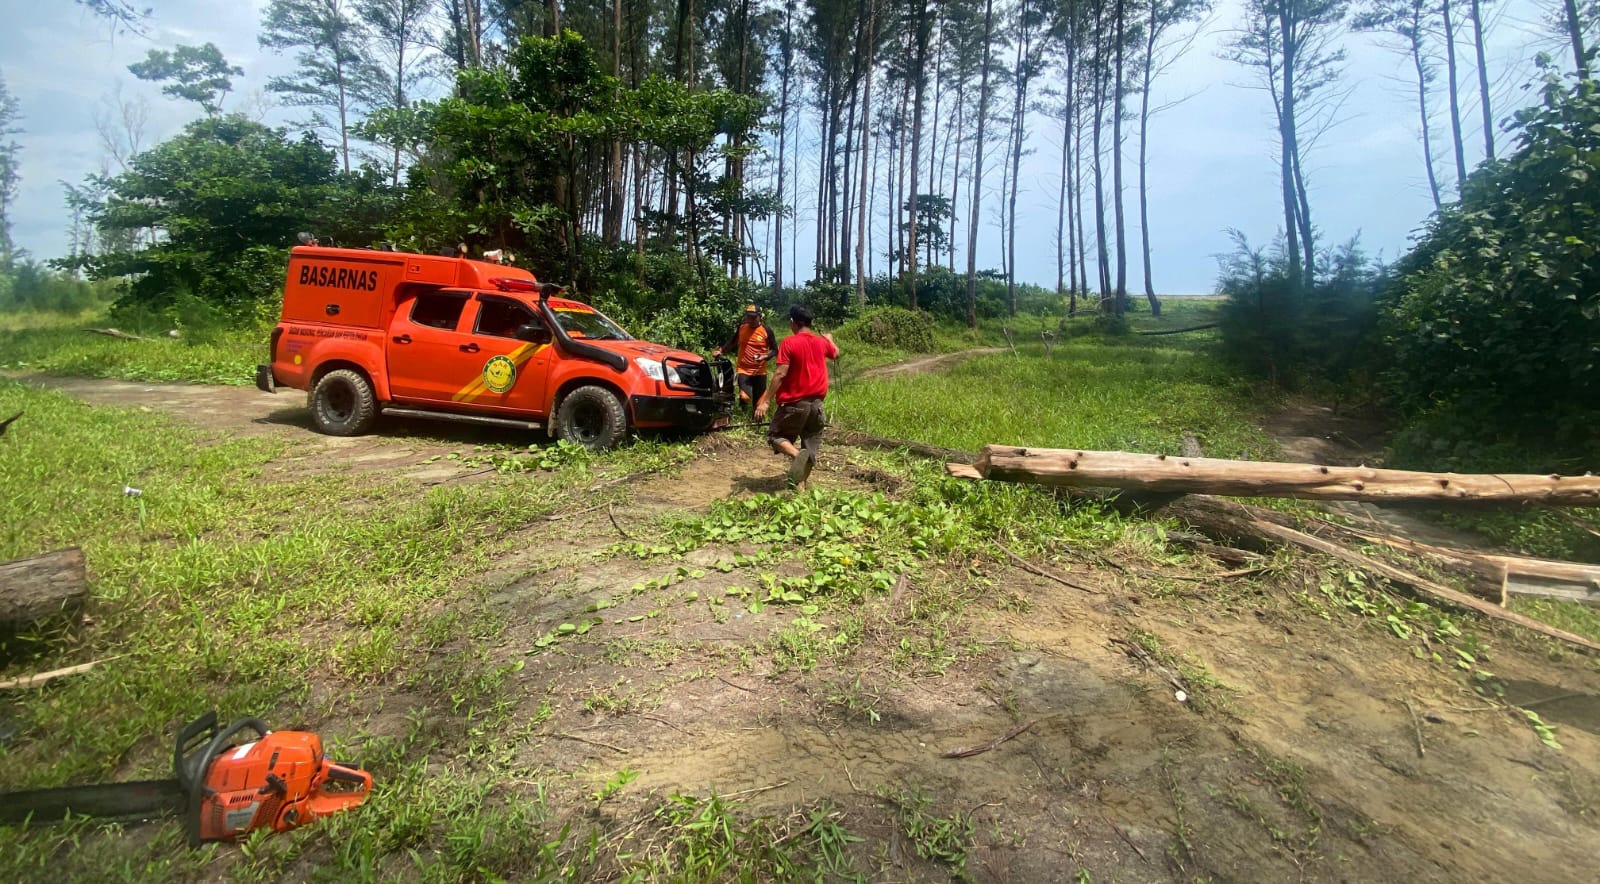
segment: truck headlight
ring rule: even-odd
[[[635,365],[651,379],[675,384],[682,383],[675,367],[669,365],[664,368],[662,362],[641,356],[633,358]]]

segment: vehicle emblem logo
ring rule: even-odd
[[[516,367],[514,361],[503,355],[497,355],[489,359],[485,364],[483,371],[483,380],[488,390],[495,393],[505,393],[513,387],[516,377]]]

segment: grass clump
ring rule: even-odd
[[[151,330],[149,340],[135,341],[88,333],[84,329],[106,325],[106,317],[93,314],[70,316],[19,314],[0,317],[0,369],[22,372],[145,381],[204,383],[246,386],[253,383],[255,366],[267,359],[267,334],[255,329],[211,329],[178,338],[167,337],[162,329]]]
[[[934,319],[930,314],[898,307],[880,307],[869,310],[840,328],[838,335],[840,339],[876,347],[893,349],[914,353],[929,353],[937,349]]]
[[[365,490],[353,479],[329,474],[287,483],[264,480],[261,469],[282,444],[262,439],[236,439],[209,446],[196,445],[193,433],[152,415],[85,406],[59,395],[0,381],[0,410],[26,410],[26,419],[7,434],[6,494],[0,496],[0,560],[76,543],[84,547],[91,575],[90,624],[50,644],[12,649],[40,667],[115,655],[116,666],[106,666],[20,700],[12,710],[24,738],[0,749],[0,788],[47,786],[75,779],[110,776],[130,759],[141,772],[161,773],[165,763],[152,741],[173,723],[213,707],[229,715],[299,706],[315,677],[353,686],[394,677],[408,656],[448,638],[427,625],[500,535],[549,511],[560,497],[554,483],[439,488],[422,495],[403,481]],[[124,485],[141,490],[137,498],[123,494]],[[340,505],[360,499],[359,512]]]
[[[1040,342],[1020,344],[1017,352],[974,357],[939,373],[848,380],[829,400],[830,416],[843,425],[880,436],[910,439],[968,451],[990,443],[1180,454],[1184,435],[1195,435],[1210,456],[1262,459],[1276,448],[1256,424],[1264,405],[1253,385],[1231,376],[1215,358],[1195,344],[1148,343],[1162,339],[1081,337],[1059,342],[1048,359]]]

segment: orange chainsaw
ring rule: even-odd
[[[371,792],[372,778],[368,772],[333,762],[324,756],[319,735],[301,731],[272,731],[258,719],[243,719],[218,729],[216,712],[210,712],[180,730],[174,752],[174,775],[172,779],[54,788],[0,795],[0,823],[57,822],[71,814],[130,820],[172,814],[181,816],[189,844],[233,840],[263,827],[282,832],[363,803]],[[237,735],[251,730],[255,739],[236,744]]]

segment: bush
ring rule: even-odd
[[[932,316],[927,312],[913,311],[898,307],[879,307],[868,310],[858,318],[841,327],[839,333],[841,337],[876,347],[922,353],[931,352],[935,349],[935,324]]]
[[[1353,240],[1336,250],[1322,254],[1317,265],[1319,276],[1310,286],[1291,275],[1281,241],[1270,250],[1251,247],[1243,234],[1234,230],[1235,252],[1223,258],[1218,291],[1228,298],[1220,314],[1222,351],[1225,358],[1241,369],[1292,390],[1327,383],[1350,385],[1370,365],[1370,349],[1376,321],[1376,296],[1385,274],[1366,259]]]
[[[1385,384],[1398,406],[1443,436],[1424,448],[1450,464],[1506,463],[1506,451],[1522,451],[1529,461],[1547,462],[1548,453],[1563,452],[1569,464],[1592,468],[1600,456],[1600,260],[1600,92],[1593,80],[1566,87],[1553,75],[1545,82],[1542,104],[1517,113],[1518,143],[1501,161],[1483,165],[1465,181],[1460,200],[1433,217],[1417,247],[1398,264],[1398,277],[1388,292],[1382,326],[1388,366]]]
[[[92,283],[65,272],[53,271],[34,261],[24,260],[14,264],[9,273],[0,270],[0,311],[41,311],[65,313],[75,313],[100,306],[114,296],[115,286],[110,283]]]

